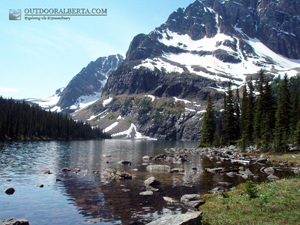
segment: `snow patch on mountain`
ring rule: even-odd
[[[141,139],[152,140],[156,140],[158,139],[151,138],[147,136],[142,135],[139,131],[138,133],[136,126],[132,122],[128,130],[126,130],[122,132],[117,133],[110,135],[113,137],[121,137],[126,138]]]
[[[120,122],[115,122],[103,130],[105,133],[109,132],[111,130],[116,127],[119,123]]]
[[[182,35],[167,29],[162,31],[156,30],[155,32],[160,34],[158,41],[165,45],[183,49],[184,53],[164,53],[161,57],[151,58],[144,60],[138,65],[133,68],[136,69],[145,67],[153,71],[156,69],[170,73],[177,72],[179,73],[188,72],[214,80],[225,82],[232,80],[236,85],[243,85],[246,77],[245,74],[256,74],[259,70],[263,69],[278,75],[283,75],[286,73],[290,76],[294,76],[299,73],[300,65],[300,60],[292,60],[275,53],[257,39],[252,39],[245,35],[241,29],[235,26],[234,29],[242,35],[243,39],[239,39],[219,32],[212,38],[205,37],[199,40],[192,40],[188,34]],[[240,45],[241,40],[253,48],[253,53],[246,53],[245,50],[241,50]],[[221,51],[227,56],[232,58],[233,62],[219,59],[216,55]]]
[[[153,71],[155,70],[155,68],[160,70],[161,71],[162,69],[166,71],[168,73],[176,72],[179,73],[183,73],[184,71],[182,68],[175,65],[173,65],[170,63],[166,62],[159,58],[152,58],[154,59],[149,59],[143,60],[141,64],[134,67],[132,68],[135,69],[139,69],[142,67],[148,68],[149,69]]]
[[[83,109],[96,102],[101,96],[102,92],[95,92],[94,95],[88,95],[79,97],[75,103],[71,107],[70,105],[70,109],[72,109],[78,111]]]
[[[52,95],[41,99],[31,98],[26,99],[26,101],[31,102],[37,104],[42,108],[46,110],[49,110],[53,112],[61,112],[61,108],[57,106],[56,105],[60,99],[60,94],[63,92],[64,88],[60,88]]]
[[[104,100],[102,104],[103,106],[104,107],[110,103],[113,99],[112,97],[107,98],[109,99]]]

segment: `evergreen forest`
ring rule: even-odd
[[[109,135],[103,133],[101,129],[96,128],[92,128],[89,124],[72,120],[72,118],[66,114],[56,113],[43,110],[38,105],[31,105],[24,101],[19,101],[11,99],[6,99],[0,96],[0,140],[40,140],[38,139],[46,140],[50,139],[55,140],[63,140],[96,139],[109,138]]]
[[[261,150],[267,152],[271,151],[281,153],[286,152],[292,147],[300,148],[300,76],[288,78],[286,74],[283,79],[280,76],[272,79],[261,69],[257,80],[248,79],[243,87],[239,89],[233,89],[231,83],[228,84],[228,89],[224,94],[224,109],[217,111],[214,107],[211,97],[208,95],[206,112],[203,119],[202,135],[199,147],[215,146],[216,147],[236,144],[243,149],[254,145]]]

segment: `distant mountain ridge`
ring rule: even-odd
[[[94,102],[101,97],[102,90],[110,74],[117,69],[119,65],[121,65],[124,60],[123,56],[119,54],[115,55],[111,55],[106,57],[100,57],[96,60],[91,62],[85,67],[75,76],[73,78],[65,88],[58,89],[54,95],[41,99],[29,99],[27,100],[38,104],[42,107],[46,109],[50,109],[52,111],[64,111],[70,113],[80,109]]]

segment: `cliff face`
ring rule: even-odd
[[[147,35],[141,34],[134,37],[128,49],[125,60],[121,66],[110,75],[104,88],[101,99],[88,109],[73,115],[75,119],[87,120],[94,125],[103,128],[115,136],[125,136],[129,133],[159,138],[168,139],[198,140],[201,135],[201,119],[205,110],[205,100],[210,93],[218,109],[222,108],[223,93],[229,80],[236,86],[242,85],[248,76],[254,77],[260,69],[264,69],[269,76],[283,75],[287,72],[291,77],[299,73],[300,60],[291,60],[300,58],[300,35],[299,0],[284,1],[270,0],[198,0],[184,9],[179,9],[171,14],[166,22]],[[147,107],[139,105],[141,101],[149,101]],[[127,97],[131,96],[130,102]]]
[[[80,107],[80,103],[89,101],[89,99],[97,99],[101,96],[102,90],[110,74],[117,69],[119,65],[121,65],[124,60],[123,56],[119,55],[111,55],[107,57],[100,57],[96,60],[91,62],[85,67],[71,80],[67,86],[63,91],[60,96],[57,106],[66,111],[71,112]]]

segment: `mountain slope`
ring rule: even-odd
[[[236,86],[242,85],[247,77],[255,77],[259,69],[264,69],[269,76],[282,75],[286,73],[290,76],[298,75],[300,68],[299,27],[300,0],[283,1],[271,0],[198,0],[184,9],[179,9],[171,14],[166,22],[147,35],[139,34],[132,41],[126,54],[126,60],[109,78],[103,90],[102,98],[91,107],[84,111],[74,115],[76,119],[89,120],[93,125],[108,128],[109,132],[116,134],[129,129],[151,137],[169,139],[199,139],[201,134],[201,121],[207,95],[210,94],[218,107],[222,107],[222,93],[225,89],[228,81],[232,81]],[[103,103],[110,99],[109,105]],[[179,108],[178,102],[183,103]]]
[[[101,97],[102,90],[110,74],[118,68],[118,66],[122,64],[124,60],[124,56],[117,54],[119,55],[111,55],[107,57],[100,57],[96,60],[91,62],[78,73],[69,83],[66,88],[58,89],[55,94],[49,97],[41,99],[29,99],[27,100],[38,104],[42,107],[48,109],[50,108],[53,111],[64,111],[70,113],[83,108],[91,104]]]

